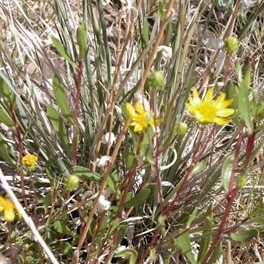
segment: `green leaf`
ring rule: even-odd
[[[0,77],[0,95],[3,99],[4,105],[5,103],[6,108],[12,108],[14,105],[16,98],[16,96],[14,92],[10,90],[8,85],[4,78]]]
[[[73,252],[72,245],[68,242],[64,242],[63,241],[62,246],[63,255],[71,256]]]
[[[204,258],[208,250],[212,237],[213,219],[212,214],[210,217],[206,217],[204,226],[203,227],[203,232],[201,241],[199,250],[198,259],[197,259],[199,263],[203,258]]]
[[[196,217],[198,212],[198,208],[195,208],[191,214],[186,224],[186,228],[189,228],[191,224],[194,220]]]
[[[223,253],[222,252],[222,243],[220,242],[216,247],[210,259],[209,258],[208,264],[215,264],[220,257],[221,257]]]
[[[163,20],[165,16],[166,12],[166,6],[164,2],[160,0],[158,3],[158,12],[161,20]]]
[[[76,236],[76,233],[71,230],[63,221],[58,220],[54,222],[53,226],[56,232],[60,233],[65,235]]]
[[[222,178],[222,184],[224,189],[226,193],[228,193],[230,181],[231,176],[232,172],[234,159],[234,155],[230,155],[224,162],[222,168],[221,174]]]
[[[123,206],[125,207],[129,207],[138,206],[142,204],[146,201],[149,196],[151,192],[151,190],[149,189],[145,189],[141,191],[137,194],[131,199],[129,201],[125,202]]]
[[[0,134],[0,157],[5,161],[10,164],[14,164],[14,163],[10,155],[8,147],[2,136]]]
[[[73,60],[72,60],[68,54],[66,49],[60,41],[60,40],[54,37],[51,37],[53,44],[59,53],[65,60],[69,62],[72,67],[75,68],[76,66],[76,65]]]
[[[247,89],[250,89],[251,77],[252,68],[250,64],[248,64],[245,69],[244,75],[244,79]]]
[[[129,259],[129,264],[136,264],[137,258],[138,258],[138,254],[136,250],[132,249],[125,249],[119,252],[120,253],[115,254],[115,257],[119,257],[127,259]]]
[[[13,120],[12,119],[6,111],[1,105],[0,107],[0,122],[5,124],[6,125],[10,127],[10,126],[14,126],[15,125]]]
[[[108,185],[115,194],[121,193],[120,192],[118,188],[117,172],[116,174],[115,170],[112,174],[111,172],[111,176],[110,174],[108,178],[107,176],[107,183]]]
[[[133,165],[134,165],[135,157],[132,151],[130,151],[130,150],[127,146],[124,153],[125,157],[126,168],[129,169],[127,170],[132,169]]]
[[[190,262],[192,264],[196,264],[196,262],[192,253],[191,248],[191,242],[190,237],[187,231],[180,236],[174,240],[174,245],[175,245],[180,248]],[[184,230],[180,230],[181,233]]]
[[[157,259],[157,254],[156,249],[152,249],[150,250],[149,259],[151,261],[156,261]]]
[[[92,180],[98,182],[102,179],[102,175],[101,175],[98,173],[94,172],[89,169],[85,167],[79,166],[74,166],[72,169],[72,173],[82,177],[89,178],[87,179]]]
[[[246,230],[240,231],[236,233],[232,233],[231,235],[231,239],[238,242],[248,242],[252,240],[254,238],[258,238],[259,236],[259,230],[255,229],[249,229],[251,230]]]
[[[66,128],[64,124],[63,120],[59,112],[54,108],[50,105],[48,105],[47,108],[47,115],[49,118],[52,124],[54,129],[58,136],[61,142],[66,148],[69,152],[69,143],[68,141]]]
[[[144,19],[143,26],[143,30],[142,35],[143,41],[146,47],[147,45],[148,47],[149,39],[149,24],[147,19]]]
[[[83,22],[78,26],[76,35],[78,46],[79,44],[79,57],[80,59],[84,58],[85,55],[87,51],[87,31],[86,24],[87,23]]]
[[[246,84],[244,80],[242,80],[239,84],[238,89],[237,87],[238,101],[238,109],[241,119],[244,120],[245,124],[247,128],[248,132],[249,135],[253,133],[253,119],[251,113],[250,103],[249,98],[249,91]]]
[[[61,221],[58,220],[54,222],[56,223],[53,224],[54,229],[59,233],[63,233],[63,226]]]
[[[53,87],[53,91],[55,98],[56,101],[58,105],[61,110],[63,115],[73,124],[74,124],[74,120],[68,103],[68,99],[65,92],[63,85],[57,76],[55,75],[53,79],[53,84],[52,82]]]
[[[193,175],[197,174],[201,172],[208,166],[205,165],[207,165],[205,161],[200,161],[202,162],[198,162],[194,167],[192,171],[191,175]]]

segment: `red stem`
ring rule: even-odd
[[[216,246],[217,246],[221,239],[224,233],[224,229],[227,221],[228,216],[229,216],[232,205],[238,191],[238,189],[234,188],[235,178],[235,171],[238,167],[238,163],[239,155],[240,150],[243,137],[243,132],[244,126],[243,124],[239,133],[238,138],[238,139],[235,151],[235,155],[233,165],[232,171],[230,179],[229,188],[227,196],[227,203],[224,214],[223,216],[216,235],[206,255],[201,263],[202,264],[206,264],[208,261]]]
[[[12,264],[16,263],[14,261],[13,249],[12,242],[12,236],[11,223],[8,223],[8,231],[9,229],[8,236],[9,244],[10,260],[11,264]]]
[[[234,188],[235,182],[235,170],[238,168],[238,164],[239,154],[242,142],[243,137],[243,133],[244,125],[242,125],[241,129],[238,135],[238,140],[236,145],[235,154],[232,170],[231,176],[230,179],[229,187],[227,197],[228,200],[231,199]]]
[[[207,138],[207,139],[197,158],[194,157],[195,160],[193,160],[192,165],[189,169],[184,177],[176,194],[173,200],[169,206],[164,212],[164,216],[166,219],[169,215],[179,197],[180,194],[183,189],[193,170],[196,164],[199,162],[207,148],[210,140],[214,133],[217,126],[215,125]],[[157,238],[161,231],[159,227],[158,226],[153,237],[149,245],[143,254],[138,263],[139,264],[143,263],[149,252],[156,242]]]

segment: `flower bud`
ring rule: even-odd
[[[176,125],[177,133],[180,135],[184,135],[186,133],[187,129],[188,128],[186,123],[182,122],[180,122]]]
[[[72,191],[77,190],[79,186],[80,178],[76,175],[69,175],[66,180],[65,187],[66,185],[67,190]]]
[[[225,48],[228,53],[234,53],[238,50],[239,46],[239,42],[237,38],[233,37],[227,37],[225,40]]]
[[[163,88],[165,81],[165,79],[163,73],[160,71],[152,71],[148,77],[147,80],[147,87],[159,90]]]

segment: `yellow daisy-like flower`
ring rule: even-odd
[[[25,155],[22,159],[22,162],[28,169],[33,170],[34,170],[35,166],[36,161],[37,163],[38,158],[37,156],[30,154]]]
[[[225,100],[226,96],[223,92],[217,99],[213,100],[213,89],[209,88],[203,100],[200,97],[196,88],[193,89],[193,95],[189,97],[189,102],[185,104],[186,107],[190,114],[194,116],[199,123],[206,124],[215,123],[222,126],[230,122],[229,118],[236,110],[227,107],[232,104],[233,99]]]
[[[142,103],[138,102],[137,102],[135,106],[134,108],[130,103],[128,103],[126,105],[126,109],[129,117],[132,121],[130,125],[130,126],[134,126],[134,132],[141,132],[145,130],[148,126],[152,126],[154,125],[154,121],[153,116],[151,112],[147,112],[145,111]]]
[[[14,220],[15,218],[15,211],[19,217],[20,215],[20,214],[17,210],[15,206],[12,201],[8,198],[8,196],[4,198],[5,197],[0,196],[0,212],[3,216],[4,219],[8,222],[10,222]]]

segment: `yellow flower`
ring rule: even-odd
[[[213,89],[211,88],[208,90],[203,100],[199,96],[196,87],[193,90],[193,96],[189,96],[189,102],[185,104],[187,109],[197,120],[199,122],[204,124],[215,123],[219,125],[224,125],[230,122],[229,117],[236,111],[231,108],[226,108],[232,104],[233,99],[225,100],[226,95],[223,92],[215,101],[213,98]]]
[[[30,154],[25,155],[22,159],[22,162],[28,169],[33,170],[34,170],[35,166],[36,161],[37,163],[38,158],[37,156]]]
[[[0,198],[0,212],[3,216],[6,221],[9,222],[13,221],[15,218],[15,210],[17,214],[19,217],[20,215],[21,214],[17,211],[15,206],[11,200],[10,200],[7,195],[4,199],[1,195]]]
[[[154,125],[154,121],[153,116],[151,112],[147,112],[145,111],[142,103],[138,102],[137,102],[134,108],[130,103],[127,103],[126,105],[126,109],[129,117],[132,121],[130,125],[130,126],[134,126],[134,132],[140,132],[144,130],[149,126],[153,126]]]

